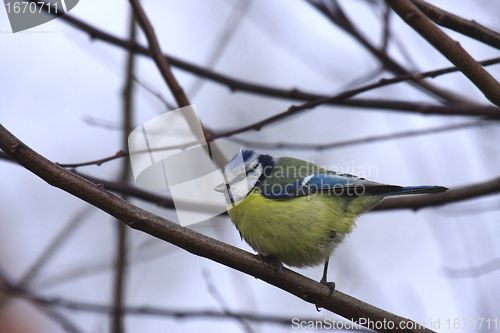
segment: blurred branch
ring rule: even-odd
[[[284,290],[306,301],[336,313],[344,317],[354,321],[364,318],[373,321],[392,321],[396,326],[403,322],[408,323],[408,319],[387,312],[356,299],[338,291],[334,291],[331,295],[328,287],[285,268],[276,276],[274,266],[267,264],[257,256],[184,227],[139,208],[86,180],[66,170],[51,162],[28,147],[0,125],[0,148],[20,164],[53,186],[57,187],[75,196],[104,211],[125,223],[132,228],[140,230],[184,249],[194,254],[207,258],[255,277]],[[406,332],[433,332],[427,329],[422,328],[413,322],[418,328]],[[379,332],[390,332],[383,329]]]
[[[148,92],[160,100],[165,106],[167,110],[174,110],[177,108],[172,104],[164,97],[158,92],[150,85],[136,77],[134,77],[134,80],[142,87]]]
[[[391,38],[390,20],[392,12],[391,8],[389,6],[385,6],[385,8],[383,16],[383,24],[382,45],[380,49],[383,54],[387,54],[388,44],[389,46],[389,41]]]
[[[124,128],[123,124],[120,124],[115,121],[111,121],[103,119],[102,119],[88,115],[84,115],[82,118],[83,122],[91,126],[93,126],[103,128],[109,130],[123,130]]]
[[[124,332],[124,316],[123,309],[125,305],[126,280],[128,261],[128,256],[127,239],[128,229],[125,224],[116,219],[116,247],[114,267],[113,294],[112,298],[114,310],[111,315],[110,326],[110,332],[116,333],[120,333]],[[125,70],[125,81],[122,93],[122,102],[123,106],[122,115],[123,128],[122,133],[122,149],[126,149],[128,145],[128,136],[132,129],[133,104],[134,100],[134,81],[133,79],[135,67],[135,52],[130,50],[127,55]],[[122,183],[128,183],[131,172],[131,165],[127,159],[122,159],[121,174],[118,180]],[[136,39],[136,24],[133,10],[129,13],[129,41],[133,43]],[[122,194],[122,199],[127,200],[127,194]]]
[[[217,64],[229,44],[231,39],[237,31],[240,24],[244,21],[243,19],[253,0],[241,0],[234,3],[233,9],[223,25],[223,30],[217,40],[213,43],[208,60],[204,66],[206,68],[211,69]],[[199,91],[205,81],[202,77],[199,76],[189,91],[189,95],[193,98]]]
[[[430,19],[437,24],[455,31],[484,43],[495,48],[500,49],[500,34],[477,23],[478,22],[467,20],[448,12],[421,0],[410,0],[416,6]]]
[[[447,277],[454,278],[465,278],[476,277],[487,274],[491,272],[496,271],[500,268],[500,258],[496,258],[491,260],[480,265],[461,269],[445,267],[444,270]]]
[[[343,11],[338,1],[334,0],[327,1],[321,0],[308,0],[309,3],[328,18],[332,22],[349,34],[371,53],[374,57],[378,59],[385,68],[396,75],[403,75],[410,74],[408,70],[407,70],[393,59],[382,49],[377,48],[373,45],[361,34],[359,30]],[[415,84],[427,93],[453,103],[469,103],[466,99],[453,93],[437,87],[426,81],[414,81]]]
[[[115,262],[107,258],[103,257],[101,258],[94,258],[79,262],[72,265],[66,265],[63,269],[48,272],[35,281],[30,286],[35,290],[46,290],[58,285],[71,282],[77,284],[76,280],[82,279],[100,274],[107,273],[113,268]],[[162,241],[152,237],[148,238],[136,245],[132,242],[129,253],[128,262],[133,266],[132,264],[149,263],[158,258],[168,256],[171,251],[165,251],[165,245]],[[91,205],[86,206],[93,208]]]
[[[292,319],[284,317],[267,315],[258,315],[250,313],[234,312],[232,311],[226,312],[207,310],[183,310],[154,307],[134,307],[128,306],[123,309],[125,314],[130,315],[148,316],[165,317],[177,319],[202,318],[223,319],[231,319],[238,320],[242,318],[249,321],[260,323],[276,324],[290,327],[292,323]],[[55,297],[49,297],[41,295],[22,289],[16,289],[14,295],[36,303],[42,306],[57,307],[75,311],[90,312],[106,315],[111,314],[114,310],[112,306],[84,302],[72,301],[65,298]],[[312,317],[304,320],[314,320]]]
[[[274,143],[249,141],[240,139],[233,137],[229,140],[248,147],[260,149],[282,149],[305,150],[320,150],[335,149],[348,146],[370,143],[396,139],[412,137],[423,135],[432,134],[467,128],[481,126],[485,126],[498,123],[495,122],[484,120],[470,122],[464,123],[419,130],[413,130],[388,134],[367,137],[324,144],[312,144],[292,143],[282,142]]]
[[[201,318],[245,320],[260,323],[276,324],[289,327],[293,324],[291,318],[267,315],[258,315],[250,313],[240,312],[236,312],[229,310],[223,311],[201,310],[183,310],[154,307],[129,307],[123,307],[123,314],[131,315],[165,317],[178,319]],[[28,290],[24,287],[16,286],[9,281],[0,272],[0,289],[13,296],[23,298],[36,304],[41,307],[62,308],[75,311],[90,312],[106,315],[112,314],[115,308],[113,306],[82,302],[72,301],[66,298],[43,296]],[[303,318],[302,320],[308,320]],[[309,320],[315,320],[311,318]]]
[[[493,116],[499,114],[498,108],[490,106],[480,106],[468,103],[465,105],[461,104],[453,105],[431,105],[424,103],[418,103],[389,100],[350,99],[339,102],[331,101],[325,104],[340,104],[344,106],[397,110],[401,111],[416,112],[428,114],[443,114],[476,115],[480,116],[484,115]],[[281,89],[269,86],[255,84],[232,78],[179,59],[168,55],[163,55],[171,65],[179,68],[194,74],[211,80],[227,86],[233,91],[240,90],[270,96],[296,100],[308,101],[326,97],[325,95],[310,93],[295,89]],[[141,45],[124,40],[103,31],[74,17],[70,14],[65,14],[59,18],[69,23],[78,29],[87,33],[93,39],[97,39],[128,50],[132,49],[138,54],[150,56],[149,50]],[[454,67],[452,71],[458,71]]]
[[[457,189],[451,189],[444,193],[438,195],[430,194],[432,195],[404,196],[387,198],[372,210],[409,209],[417,210],[430,206],[438,206],[469,199],[498,192],[500,189],[500,179],[495,178],[489,181],[482,183],[466,185]],[[95,177],[78,173],[73,173],[93,183],[97,187],[119,193],[125,193],[136,198],[149,202],[154,203],[161,207],[176,209],[172,198],[155,194],[130,185],[102,179]],[[200,211],[207,212],[211,212],[211,206],[200,205],[192,206]],[[9,161],[13,161],[7,154],[0,152],[0,159],[4,159]]]
[[[65,226],[59,232],[38,257],[32,265],[18,282],[18,286],[25,287],[30,285],[31,281],[35,279],[37,275],[68,239],[76,229],[94,210],[92,206],[85,206],[77,212],[70,218]]]
[[[389,5],[401,18],[432,45],[461,71],[493,104],[500,106],[500,84],[455,41],[449,37],[439,28],[434,24],[414,5],[408,0],[385,0]]]
[[[184,91],[177,81],[170,68],[170,65],[167,59],[163,54],[159,45],[154,29],[145,13],[139,0],[129,0],[134,10],[137,21],[145,34],[148,41],[153,60],[154,60],[161,74],[169,87],[177,102],[179,108],[186,107],[191,104]],[[197,124],[201,125],[201,128],[205,137],[209,137],[212,133],[205,128],[194,111],[191,109],[187,109],[183,114],[189,127],[191,128],[192,133],[197,133]],[[217,147],[208,145],[207,147],[209,152],[210,157],[214,157],[215,164],[221,166],[228,163],[224,159],[222,154]]]
[[[71,321],[63,315],[59,313],[54,309],[41,306],[37,306],[38,309],[54,321],[63,328],[65,332],[74,333],[81,333],[82,331]],[[0,294],[3,298],[4,295],[12,296],[19,292],[22,288],[15,285],[11,278],[7,276],[5,271],[0,266]]]
[[[202,274],[209,292],[218,304],[223,311],[225,313],[229,314],[233,313],[225,300],[219,291],[216,287],[212,275],[208,269],[205,268],[202,270]],[[255,332],[245,318],[239,316],[239,322],[244,330],[247,332]]]
[[[500,108],[494,106],[484,105],[456,104],[447,104],[443,106],[424,103],[388,100],[350,99],[341,102],[340,104],[344,106],[363,107],[391,110],[406,112],[413,112],[428,115],[428,114],[443,115],[481,116],[487,116],[493,118],[499,118],[500,114]]]
[[[345,91],[334,96],[329,97],[325,97],[310,101],[298,106],[291,105],[287,110],[252,124],[243,126],[239,128],[216,134],[213,134],[206,138],[208,142],[219,138],[231,136],[237,134],[251,130],[259,131],[263,127],[296,114],[316,107],[317,106],[330,102],[339,103],[355,95],[380,87],[393,84],[416,76],[411,74],[411,76],[397,77],[390,79],[384,79],[379,81],[379,82],[367,85],[354,89]],[[434,75],[432,71],[430,75]]]

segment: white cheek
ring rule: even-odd
[[[246,179],[242,180],[242,181],[235,183],[230,186],[230,190],[232,198],[235,202],[238,202],[244,199],[251,190]]]

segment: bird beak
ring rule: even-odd
[[[225,183],[221,183],[223,184],[220,184],[214,188],[214,190],[221,193],[225,193],[227,191],[227,187]]]

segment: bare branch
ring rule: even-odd
[[[65,191],[97,207],[132,227],[180,247],[192,253],[215,261],[243,272],[260,279],[291,293],[296,296],[306,301],[336,313],[351,320],[357,320],[364,318],[374,321],[392,321],[396,326],[403,322],[408,323],[408,319],[387,312],[337,291],[331,295],[328,287],[285,268],[276,276],[274,267],[265,263],[259,257],[184,227],[139,208],[84,179],[66,170],[51,162],[28,147],[0,125],[0,148],[21,165],[43,179],[48,183]],[[406,332],[433,332],[429,329],[422,328],[413,322],[417,328]],[[390,332],[383,329],[379,332]]]
[[[466,104],[433,105],[418,103],[399,101],[376,100],[362,99],[348,99],[339,102],[333,101],[327,102],[326,104],[368,108],[387,109],[402,111],[416,112],[428,114],[457,114],[461,115],[494,116],[499,114],[498,108],[490,106],[480,106],[468,103]],[[296,89],[281,89],[274,87],[251,83],[229,77],[168,55],[163,55],[171,65],[200,76],[227,86],[233,91],[238,91],[238,90],[270,96],[303,101],[309,101],[327,97],[324,95],[306,92]],[[64,20],[80,30],[89,34],[92,39],[97,39],[125,49],[132,49],[139,54],[149,56],[150,53],[148,49],[140,45],[126,41],[103,31],[74,17],[70,14],[64,14],[60,19]],[[454,68],[448,72],[456,71],[459,69]],[[37,0],[30,0],[34,2]]]
[[[444,269],[446,275],[451,278],[468,278],[481,276],[500,269],[500,258],[496,258],[479,265],[466,268],[460,268],[462,269],[446,267]]]
[[[218,304],[221,309],[222,309],[224,313],[230,314],[232,312],[230,308],[225,300],[218,290],[215,284],[212,276],[210,272],[207,268],[202,269],[202,274],[209,292]],[[247,332],[255,332],[253,329],[245,319],[239,316],[239,321],[243,329]]]
[[[260,149],[282,149],[305,150],[320,150],[335,149],[348,146],[370,143],[383,141],[417,136],[438,133],[472,127],[491,125],[497,123],[491,121],[482,120],[446,126],[441,126],[427,129],[417,130],[413,130],[382,135],[372,136],[356,139],[335,142],[324,144],[309,144],[297,143],[279,142],[277,143],[259,142],[243,140],[233,137],[230,140],[248,147]]]
[[[484,94],[486,98],[496,105],[500,107],[500,84],[478,63],[461,47],[459,43],[453,40],[434,24],[414,5],[408,0],[385,0],[400,17],[424,38],[457,67]]]
[[[308,0],[309,3],[322,13],[335,24],[349,34],[371,53],[374,57],[378,59],[385,68],[396,75],[403,75],[410,74],[408,70],[398,63],[382,50],[376,47],[362,35],[355,25],[344,12],[338,1]],[[452,103],[469,103],[464,98],[446,90],[435,86],[428,82],[424,81],[417,81],[415,85],[434,97],[438,97]]]
[[[129,307],[123,309],[127,315],[164,317],[177,319],[200,318],[225,319],[238,320],[242,318],[249,321],[260,323],[277,324],[289,327],[292,323],[291,318],[268,315],[256,315],[251,313],[228,311],[198,310],[183,310],[154,307]],[[43,296],[27,290],[16,288],[12,292],[12,296],[22,297],[41,306],[57,307],[76,311],[97,313],[100,314],[111,314],[114,310],[112,306],[92,303],[74,301],[64,298]],[[315,320],[312,318],[303,318],[303,320]]]
[[[124,332],[124,316],[123,309],[125,302],[126,283],[128,260],[128,248],[127,243],[128,229],[124,223],[116,219],[115,250],[115,258],[113,270],[114,275],[113,280],[113,292],[112,299],[114,310],[110,317],[110,332],[116,333],[120,333]],[[122,91],[122,120],[124,127],[122,134],[122,146],[125,150],[128,145],[128,135],[132,130],[133,103],[134,99],[134,82],[133,77],[135,69],[135,52],[131,50],[128,53],[125,67],[124,84]],[[127,159],[122,159],[120,182],[128,183],[131,172],[131,166]],[[130,11],[129,18],[129,34],[128,38],[131,43],[135,42],[137,33],[136,24],[133,11]],[[127,200],[127,195],[122,193],[122,198]]]
[[[472,199],[479,196],[487,195],[498,192],[498,180],[494,179],[484,183],[472,184],[461,187],[457,189],[451,189],[444,193],[437,195],[424,195],[387,198],[380,204],[373,209],[374,211],[379,210],[402,209],[413,209],[415,210],[424,208],[428,206],[436,206],[443,205],[463,200]],[[174,209],[175,207],[172,198],[151,193],[133,186],[102,179],[92,176],[75,173],[77,175],[95,184],[92,185],[118,193],[125,193],[131,196],[156,204],[161,207]],[[200,211],[207,212],[211,212],[211,206],[201,205],[192,206]],[[4,159],[10,161],[14,161],[5,154],[0,152],[0,159]],[[468,191],[473,188],[475,191]]]
[[[104,163],[113,160],[126,156],[129,156],[129,153],[125,151],[121,150],[115,154],[115,155],[96,160],[86,162],[78,163],[66,163],[68,164],[61,163],[56,163],[60,166],[64,168],[75,168],[84,166],[95,165],[99,166]]]
[[[49,318],[50,318],[62,327],[66,332],[73,333],[78,333],[82,332],[73,322],[55,310],[54,309],[41,306],[36,307]],[[1,266],[0,269],[0,295],[3,297],[9,297],[14,295],[23,289],[14,284],[11,278],[7,276]]]
[[[383,79],[378,82],[343,92],[334,96],[321,98],[303,104],[298,106],[293,105],[287,110],[252,124],[243,126],[239,128],[216,134],[211,135],[207,137],[207,141],[212,141],[219,138],[231,136],[237,134],[251,130],[259,130],[263,127],[296,114],[316,107],[317,106],[331,102],[339,103],[355,95],[380,87],[396,83],[406,79],[414,78],[415,74],[410,76],[398,77],[391,79]]]
[[[151,55],[157,66],[161,74],[171,91],[179,107],[184,107],[191,104],[189,101],[182,88],[177,81],[170,69],[170,65],[167,59],[163,55],[158,42],[154,29],[144,11],[141,4],[138,0],[129,0],[134,10],[137,20],[145,34],[149,44]]]
[[[422,12],[434,22],[439,25],[450,29],[477,40],[500,50],[500,34],[477,23],[477,22],[464,19],[421,0],[411,0]]]

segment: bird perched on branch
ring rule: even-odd
[[[277,158],[250,150],[244,150],[233,157],[225,169],[226,183],[218,186],[214,190],[225,193],[228,204],[228,213],[243,239],[256,251],[277,265],[277,274],[281,269],[283,264],[293,267],[301,267],[316,266],[324,263],[323,277],[320,282],[328,286],[332,293],[336,285],[332,282],[327,282],[327,273],[329,258],[334,250],[353,229],[357,217],[373,208],[386,196],[444,192],[448,188],[441,186],[401,186],[384,184],[371,181],[348,174],[339,174],[303,160],[287,157]]]

